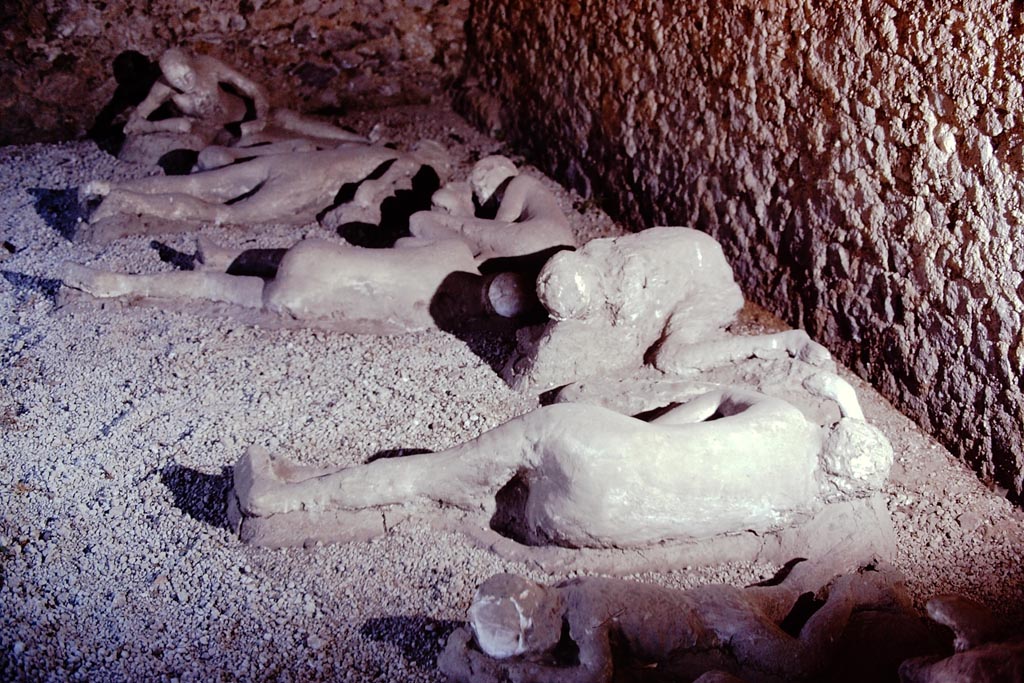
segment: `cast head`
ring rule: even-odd
[[[159,62],[162,73],[170,85],[184,92],[190,92],[196,87],[196,79],[195,66],[192,59],[185,51],[178,48],[168,48],[160,58]]]
[[[561,251],[550,258],[541,271],[537,280],[537,295],[553,320],[585,320],[600,303],[602,295],[602,274],[593,261],[584,252],[574,251]]]
[[[498,574],[488,579],[479,587],[469,610],[469,621],[477,643],[482,651],[493,658],[502,659],[527,653],[542,654],[551,651],[561,639],[564,606],[556,588],[545,587],[512,574]]]
[[[514,163],[506,157],[499,155],[493,155],[481,159],[475,164],[470,174],[470,184],[477,201],[482,205],[488,202],[500,186],[508,179],[518,175],[518,171]]]
[[[880,490],[888,477],[894,458],[891,444],[881,431],[863,420],[843,417],[826,434],[823,449],[819,459],[823,478],[823,495],[826,500],[853,497]]]

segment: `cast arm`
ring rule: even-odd
[[[494,659],[472,646],[472,634],[468,628],[455,630],[449,638],[445,650],[438,660],[439,668],[453,681],[468,683],[547,683],[554,681],[561,683],[611,683],[613,671],[610,646],[606,629],[602,628],[598,631],[584,636],[580,645],[579,664],[575,666],[564,666],[548,665],[524,660],[518,657],[506,659]]]
[[[259,84],[230,67],[222,63],[218,63],[216,73],[217,81],[227,83],[235,87],[243,94],[252,99],[255,112],[255,119],[241,123],[241,132],[243,136],[253,135],[263,130],[269,120],[269,99],[266,90]]]
[[[480,246],[486,233],[495,229],[495,221],[460,215],[454,215],[435,210],[417,212],[410,217],[409,229],[412,236],[429,240],[437,240],[459,238],[468,244],[475,255],[479,255],[484,249]]]
[[[884,572],[867,571],[837,577],[831,585],[825,604],[806,621],[797,638],[791,637],[773,624],[767,624],[761,633],[752,633],[742,639],[734,639],[731,644],[738,660],[743,667],[772,673],[786,680],[813,677],[821,674],[832,659],[854,609],[864,609],[892,605],[893,590]]]
[[[706,370],[738,362],[750,358],[775,359],[796,358],[815,366],[830,369],[834,367],[829,351],[815,342],[802,330],[791,330],[771,334],[751,336],[738,336],[717,340],[689,343],[674,335],[674,329],[676,322],[672,319],[666,329],[666,333],[657,350],[654,363],[657,368],[665,372],[679,374],[694,370]]]
[[[191,122],[183,117],[178,117],[156,121],[149,121],[148,117],[164,103],[175,95],[176,91],[168,85],[158,80],[151,88],[148,95],[131,113],[124,127],[124,131],[129,134],[161,132],[188,133],[191,129]]]
[[[613,679],[614,667],[607,625],[602,625],[593,630],[587,630],[580,635],[574,628],[570,627],[572,637],[579,647],[579,664],[572,666],[563,666],[549,665],[526,661],[517,663],[508,667],[509,679],[515,683],[548,683],[555,681],[562,683],[610,683]]]
[[[507,223],[514,223],[522,220],[528,197],[531,192],[542,188],[535,188],[536,181],[526,176],[517,176],[511,180],[505,190],[495,216],[494,220]]]
[[[569,245],[574,246],[576,240],[572,239],[568,221],[553,194],[542,185],[535,177],[521,175],[512,179],[505,191],[495,216],[496,221],[508,223],[520,223],[528,221],[534,221],[557,226],[565,232],[570,239]]]

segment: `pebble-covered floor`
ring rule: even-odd
[[[0,678],[5,680],[200,681],[232,680],[439,681],[433,662],[449,631],[462,620],[476,585],[492,573],[508,570],[546,581],[558,579],[500,559],[461,537],[409,523],[370,543],[273,550],[244,546],[227,530],[222,512],[229,467],[253,443],[308,463],[357,463],[384,449],[440,448],[472,437],[537,405],[536,397],[517,395],[504,385],[487,361],[502,352],[500,339],[460,339],[442,331],[390,337],[359,337],[313,330],[260,329],[227,319],[149,306],[75,306],[59,297],[59,265],[67,259],[130,272],[168,269],[146,237],[127,238],[101,248],[68,241],[76,229],[74,188],[88,180],[132,177],[148,170],[118,162],[87,142],[0,148],[0,429]],[[897,463],[887,494],[900,542],[896,559],[918,604],[935,592],[962,591],[1019,620],[1024,616],[1024,514],[982,486],[973,475],[869,389],[858,384],[868,417],[885,431],[896,447]],[[463,175],[473,159],[503,149],[443,107],[412,107],[352,116],[346,123],[364,134],[379,123],[378,134],[403,146],[427,136],[451,148]],[[772,575],[772,566],[732,565],[643,575],[636,578],[680,587],[716,581],[744,584]],[[620,231],[599,209],[551,183],[583,240]],[[243,246],[286,246],[321,229],[313,225],[302,229],[268,228],[257,234],[210,228],[213,240]],[[160,239],[183,253],[194,252],[194,235]]]

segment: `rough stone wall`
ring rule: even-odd
[[[68,139],[82,134],[115,89],[110,63],[119,52],[132,48],[154,59],[168,47],[177,46],[220,58],[268,86],[276,103],[308,111],[422,101],[440,92],[443,81],[459,72],[464,50],[464,24],[470,0],[214,0],[202,3],[156,0],[140,3],[129,0],[3,0],[0,4],[0,126],[0,144]]]
[[[1024,10],[1018,0],[987,0],[953,3],[940,0],[733,2],[476,0],[471,13],[464,100],[480,119],[532,153],[536,161],[638,228],[659,224],[692,225],[721,240],[747,294],[820,338],[903,409],[974,465],[986,480],[1021,494],[1024,430],[1022,349],[1024,138],[1021,77],[1024,66]]]

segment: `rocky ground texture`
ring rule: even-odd
[[[462,621],[477,584],[496,571],[512,571],[541,581],[559,580],[481,550],[464,537],[410,524],[370,543],[269,550],[242,545],[226,527],[223,508],[231,464],[253,443],[307,463],[357,463],[390,448],[439,448],[463,441],[537,405],[536,397],[518,395],[505,386],[488,363],[505,351],[503,340],[486,337],[462,339],[440,331],[389,337],[351,336],[312,330],[268,330],[194,312],[115,304],[82,308],[60,296],[60,263],[71,260],[132,272],[171,268],[145,238],[134,237],[100,247],[69,242],[77,226],[73,188],[93,178],[125,178],[149,171],[114,160],[88,143],[0,147],[0,338],[0,653],[0,678],[7,680],[239,680],[436,681],[435,659],[449,632]],[[972,473],[858,380],[868,418],[883,429],[896,447],[897,463],[886,492],[900,545],[894,564],[906,574],[916,604],[939,592],[960,591],[1019,621],[1024,615],[1024,513],[982,486]],[[381,135],[402,145],[430,136],[452,149],[462,174],[476,157],[503,149],[443,108],[407,107],[356,115],[344,121],[363,134],[378,123]],[[743,585],[772,575],[774,566],[736,564],[639,575],[634,578],[679,587],[722,581]],[[551,184],[583,240],[622,230],[587,202]],[[258,235],[211,227],[206,234],[227,245],[283,246],[322,230],[314,225],[301,229],[269,228]],[[194,236],[176,236],[163,242],[186,255],[195,251]],[[747,322],[751,328],[778,326],[765,313]]]
[[[271,88],[272,105],[335,110],[428,101],[440,94],[442,83],[453,79],[460,71],[466,41],[463,26],[468,10],[468,0],[366,0],[356,3],[333,0],[215,0],[183,10],[179,3],[166,0],[147,2],[143,10],[136,2],[117,0],[61,0],[37,4],[16,0],[0,5],[0,76],[7,86],[0,93],[0,144],[60,140],[81,136],[114,91],[112,61],[122,51],[133,50],[155,60],[170,46],[217,57]]]

